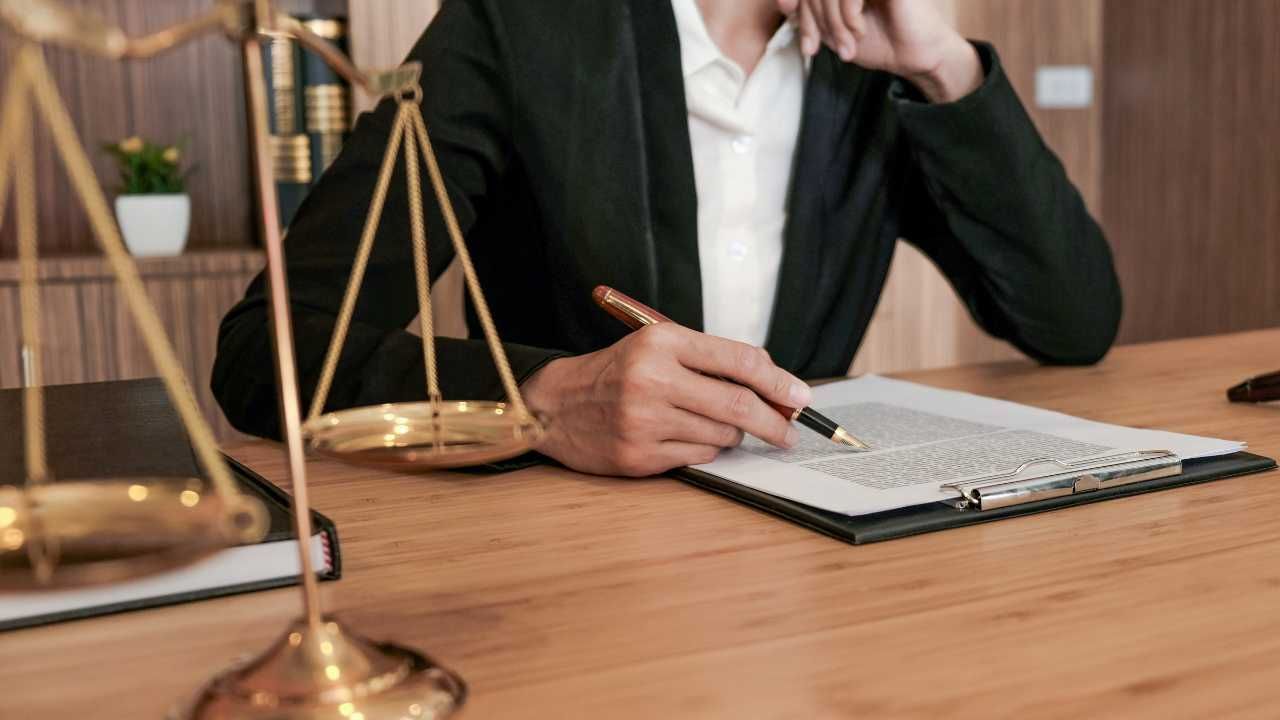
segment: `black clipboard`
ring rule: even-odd
[[[699,470],[685,468],[675,472],[675,476],[692,485],[719,494],[846,542],[858,545],[1040,513],[1113,499],[1273,470],[1278,466],[1275,460],[1246,452],[1182,462],[1181,474],[989,510],[963,508],[944,502],[933,503],[860,516],[849,516],[820,509],[765,493]]]

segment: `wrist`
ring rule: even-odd
[[[526,378],[520,385],[521,394],[526,404],[531,411],[538,415],[553,416],[558,409],[561,393],[555,390],[558,384],[558,378],[567,358],[563,357],[551,360]]]
[[[980,57],[973,45],[958,34],[954,34],[944,45],[936,62],[929,68],[921,72],[909,75],[905,79],[916,87],[931,103],[939,104],[957,101],[978,89],[984,80],[984,71]]]

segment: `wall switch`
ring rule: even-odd
[[[1082,66],[1040,66],[1036,72],[1036,105],[1041,108],[1050,109],[1074,109],[1091,107],[1095,91],[1092,67]]]

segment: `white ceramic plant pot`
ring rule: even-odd
[[[120,195],[115,201],[117,218],[127,247],[134,256],[141,257],[172,256],[181,254],[187,242],[190,220],[190,197],[185,194],[153,194],[149,195]]]

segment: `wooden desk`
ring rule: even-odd
[[[1280,474],[1265,474],[864,547],[851,547],[671,480],[621,481],[541,468],[495,477],[389,475],[318,461],[311,466],[316,505],[338,522],[347,576],[323,587],[328,607],[368,634],[416,644],[458,669],[472,685],[469,718],[834,717],[1280,717]],[[298,609],[293,591],[277,591],[1,635],[0,717],[152,717],[243,652],[263,649]],[[909,374],[912,380],[1012,399],[1111,422],[1243,439],[1258,453],[1280,456],[1280,406],[1229,406],[1223,390],[1246,377],[1280,367],[1280,330],[1123,348],[1094,369],[1044,369],[1017,362]],[[283,478],[281,455],[272,445],[251,443],[234,452],[269,477]]]

